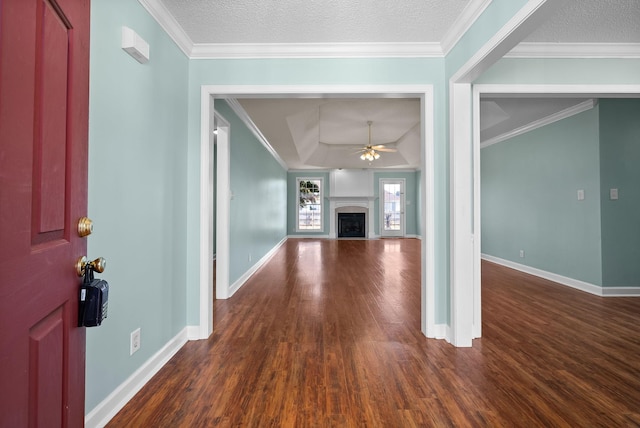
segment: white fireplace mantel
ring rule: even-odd
[[[356,203],[356,207],[359,204],[367,204],[373,201],[378,197],[358,196],[335,196],[327,198],[332,202],[343,204],[344,203]]]
[[[337,232],[336,228],[337,220],[337,209],[348,207],[358,208],[362,208],[362,212],[366,212],[367,222],[366,228],[367,230],[367,238],[375,238],[374,227],[374,204],[377,197],[369,196],[334,196],[329,198],[329,209],[330,223],[329,238],[337,238]]]

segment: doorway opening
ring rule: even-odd
[[[446,330],[443,325],[435,325],[435,240],[434,141],[434,93],[432,85],[301,85],[267,85],[263,86],[247,85],[206,85],[201,87],[201,112],[200,229],[200,323],[195,336],[205,339],[213,332],[211,299],[213,295],[211,262],[213,244],[208,243],[211,239],[210,200],[214,185],[213,177],[214,165],[209,141],[213,130],[213,115],[215,99],[262,98],[339,97],[377,98],[382,97],[415,98],[421,99],[421,181],[420,185],[422,204],[420,208],[422,232],[422,261],[421,265],[422,301],[421,331],[428,337],[443,338]],[[216,221],[216,295],[229,290],[229,211],[231,194],[229,184],[229,139],[225,145],[219,130],[217,138],[217,155],[215,167]]]
[[[401,237],[405,236],[405,179],[380,179],[380,190],[380,235],[383,237]]]
[[[499,84],[480,84],[473,87],[473,186],[470,197],[473,202],[473,227],[476,232],[473,244],[473,263],[474,267],[473,290],[473,331],[475,337],[480,337],[482,328],[481,311],[481,271],[480,267],[482,255],[481,242],[481,196],[480,187],[481,183],[480,166],[480,102],[482,97],[522,98],[526,97],[533,98],[564,98],[568,97],[579,98],[640,98],[640,85],[571,85],[567,84],[549,85],[521,85]],[[557,281],[560,276],[548,279]]]

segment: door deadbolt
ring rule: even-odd
[[[78,221],[77,232],[80,237],[84,237],[90,235],[93,231],[93,224],[92,220],[87,217],[81,217]]]
[[[95,272],[101,273],[105,271],[106,265],[106,261],[104,258],[100,257],[92,261],[87,261],[86,255],[78,259],[75,266],[77,275],[81,277],[85,274],[87,267]]]

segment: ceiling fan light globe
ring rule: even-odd
[[[373,148],[375,147],[371,145],[371,126],[372,122],[368,121],[367,123],[369,127],[369,144],[363,148],[363,152],[360,156],[360,160],[365,160],[371,162],[380,158],[380,154]],[[379,147],[383,147],[383,145],[379,145]]]

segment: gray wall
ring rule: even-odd
[[[481,150],[482,214],[482,253],[604,287],[640,286],[640,173],[640,99],[604,99],[593,109]],[[611,188],[619,189],[619,200],[610,200]],[[585,190],[585,199],[578,202],[576,193],[579,188]],[[525,258],[518,257],[521,249],[525,251]]]
[[[602,260],[603,286],[640,286],[640,99],[600,100],[600,152],[602,239]],[[609,193],[612,188],[618,188],[619,200],[611,200]]]
[[[481,150],[481,197],[482,253],[598,285],[602,285],[600,241],[600,199],[598,120],[598,107]],[[579,189],[585,190],[585,200],[579,201],[576,195]],[[524,250],[525,258],[519,258],[519,250]]]

